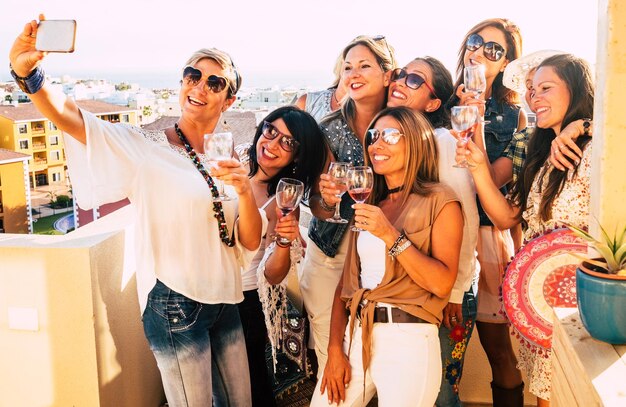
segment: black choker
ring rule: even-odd
[[[396,187],[388,190],[388,195],[399,192],[405,189],[403,184],[402,186]]]

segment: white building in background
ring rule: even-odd
[[[270,89],[258,89],[246,95],[240,95],[240,99],[235,104],[235,106],[241,109],[250,110],[267,109],[272,110],[283,105],[291,103],[292,97],[285,95],[285,93],[282,89],[272,88]]]

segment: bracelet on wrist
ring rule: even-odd
[[[29,75],[25,77],[21,77],[17,75],[10,65],[11,70],[10,72],[16,83],[22,91],[28,94],[33,94],[39,91],[43,86],[45,82],[45,75],[43,69],[39,66],[32,71]]]
[[[287,248],[291,247],[291,242],[287,243],[281,243],[280,238],[277,238],[275,242],[277,246],[283,248]]]
[[[390,252],[396,248],[406,237],[406,236],[403,230],[398,237],[394,242],[390,248],[388,252]]]
[[[328,205],[324,199],[325,198],[321,197],[320,202],[321,208],[327,211],[335,211],[336,205]]]
[[[403,235],[405,240],[401,243],[394,247],[394,248],[390,249],[388,254],[393,258],[397,257],[399,255],[412,245],[412,242],[407,238]]]

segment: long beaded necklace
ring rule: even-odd
[[[174,126],[176,133],[187,152],[189,157],[206,181],[213,197],[214,198],[218,197],[219,193],[213,180],[200,161],[195,151],[191,146],[187,139],[180,129],[176,122]],[[223,210],[222,203],[214,201],[213,206],[214,216],[218,222],[220,238],[227,246],[232,247],[235,245],[235,241],[234,237],[229,237],[227,226]]]

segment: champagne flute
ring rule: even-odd
[[[467,144],[468,140],[473,136],[476,124],[479,119],[478,108],[475,106],[454,106],[451,110],[451,119],[452,127],[456,132],[457,139]],[[456,164],[452,167],[461,168],[468,168],[470,165],[465,158],[461,163]]]
[[[331,177],[337,188],[340,192],[336,195],[339,199],[347,190],[347,175],[348,169],[352,166],[350,163],[342,162],[331,162],[328,173]],[[333,217],[325,219],[327,222],[336,223],[348,223],[348,220],[342,218],[340,214],[340,203],[338,203],[335,208],[335,212]]]
[[[204,139],[204,151],[209,163],[214,169],[218,168],[217,162],[232,158],[234,147],[233,137],[231,132],[221,132],[217,133],[205,134]],[[219,202],[232,200],[233,198],[225,194],[223,181],[218,181],[219,196],[212,200]]]
[[[304,191],[304,183],[298,180],[289,178],[282,178],[277,185],[276,194],[276,203],[283,216],[286,216],[298,207],[303,197]],[[279,235],[274,235],[280,244],[286,245],[292,242],[288,239]]]
[[[373,172],[371,168],[366,166],[357,166],[349,169],[347,179],[348,192],[351,198],[357,203],[363,203],[369,196],[372,190],[373,184]],[[353,225],[351,230],[356,232],[365,230]]]

